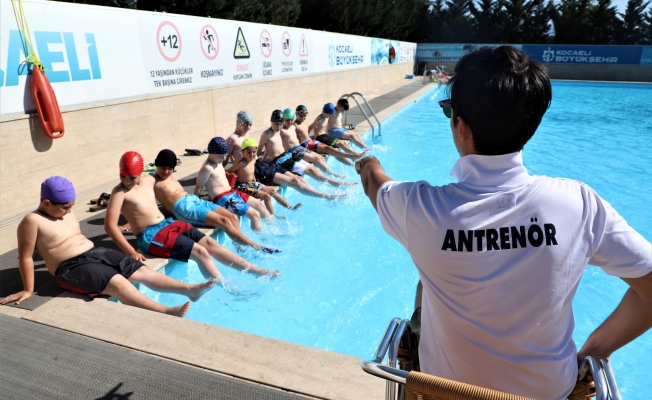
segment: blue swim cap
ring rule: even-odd
[[[295,113],[290,108],[286,108],[283,112],[284,118],[287,119],[294,120],[295,118]]]
[[[326,103],[323,108],[323,112],[329,114],[329,115],[334,113],[335,111],[335,106],[331,103]]]
[[[75,190],[72,183],[66,178],[59,176],[53,176],[44,181],[41,186],[41,200],[49,200],[53,203],[57,203],[64,204],[76,199],[76,195]]]
[[[209,142],[208,147],[208,153],[213,154],[226,155],[228,152],[228,145],[225,139],[221,137],[215,137]]]

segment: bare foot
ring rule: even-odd
[[[275,214],[274,217],[279,220],[286,220],[287,218],[288,217],[282,216],[280,216]]]
[[[325,198],[333,200],[334,199],[341,198],[346,196],[346,193],[337,193],[339,194],[334,194],[326,195]]]
[[[346,178],[346,175],[340,174],[338,174],[333,172],[332,174],[333,176],[341,179]]]
[[[166,315],[167,314],[180,317],[184,317],[187,313],[191,304],[190,300],[184,304],[180,306],[175,307],[171,307],[166,311]]]
[[[187,292],[187,297],[193,302],[197,301],[209,290],[214,287],[217,282],[217,278],[212,278],[211,280],[198,284],[192,285],[188,293]]]
[[[301,201],[300,203],[299,203],[289,209],[294,210],[295,210],[299,209],[302,205]]]
[[[280,270],[273,270],[275,271],[270,271],[269,274],[270,275],[273,277],[276,277],[280,275],[281,274]]]
[[[347,186],[355,186],[359,184],[356,182],[343,182],[342,185]]]
[[[369,150],[368,148],[366,149],[361,153],[358,153],[356,154],[358,158],[360,158],[364,156],[368,151]]]

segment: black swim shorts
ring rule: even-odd
[[[255,164],[255,169],[254,173],[257,181],[265,185],[274,185],[273,180],[276,173],[282,174],[288,171],[286,169],[272,161],[265,161],[258,159]]]
[[[97,247],[65,261],[60,264],[55,272],[55,277],[60,286],[65,289],[77,293],[86,294],[93,298],[104,291],[112,277],[119,274],[128,279],[135,271],[144,266],[144,264],[118,251],[106,248]]]
[[[338,141],[338,139],[336,139],[326,134],[323,134],[316,137],[315,140],[332,147],[336,147],[335,146]]]

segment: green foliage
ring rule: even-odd
[[[289,26],[398,40],[407,40],[420,42],[479,43],[551,43],[574,44],[652,44],[652,0],[629,0],[625,13],[618,14],[612,0],[558,0],[516,0],[331,0],[327,1],[311,0],[57,0],[70,2],[180,14]]]
[[[645,37],[648,32],[649,28],[646,22],[645,10],[650,5],[650,1],[638,0],[629,0],[624,14],[620,14],[621,20],[620,26],[617,30],[616,35],[619,44],[640,44],[645,42],[647,38]]]

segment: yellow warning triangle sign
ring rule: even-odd
[[[235,59],[239,59],[250,58],[250,54],[243,32],[239,26],[236,39],[233,56]]]
[[[308,56],[308,48],[306,39],[305,34],[302,34],[300,44],[299,51],[299,55],[302,56]]]

